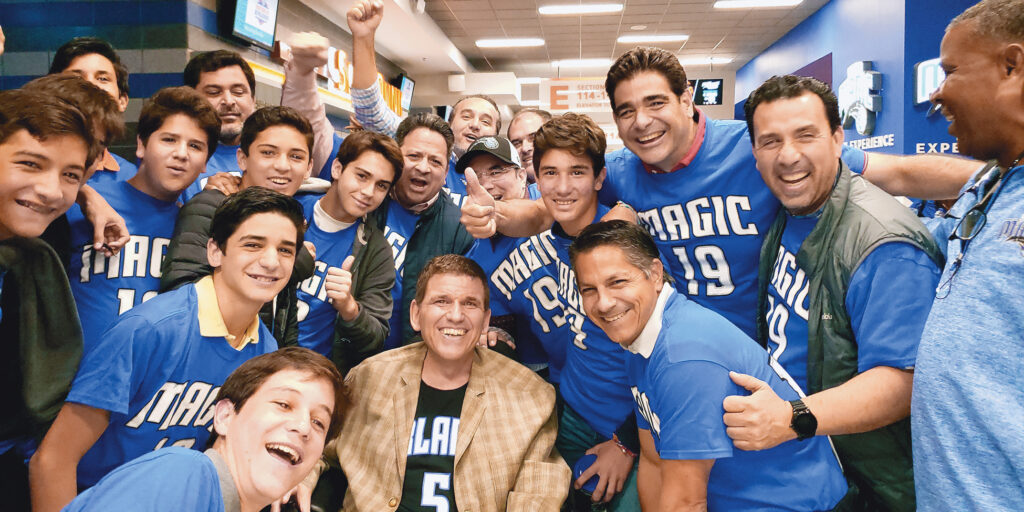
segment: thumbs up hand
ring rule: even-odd
[[[475,172],[472,168],[466,168],[465,173],[468,197],[461,208],[462,213],[460,220],[470,234],[476,238],[483,239],[489,238],[496,233],[496,203],[493,197],[481,185]]]
[[[778,396],[768,384],[752,376],[730,371],[730,377],[733,382],[751,392],[748,396],[729,396],[724,399],[723,406],[725,413],[723,417],[727,434],[733,441],[735,447],[742,450],[751,451],[768,449],[789,440],[796,438],[796,433],[790,427],[792,416],[792,405]]]
[[[351,271],[354,261],[354,256],[350,255],[344,261],[341,268],[330,267],[327,272],[324,285],[327,297],[341,317],[348,322],[355,319],[359,312],[359,306],[351,292],[352,282],[352,275]]]

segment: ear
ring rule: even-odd
[[[1008,77],[1024,77],[1024,45],[1014,43],[1006,45],[1001,52],[1000,57],[1000,62]]]
[[[307,167],[307,170],[305,174],[305,178],[310,178],[312,174],[313,166],[312,155],[309,155],[309,159]]]
[[[595,178],[594,185],[594,191],[599,191],[603,188],[603,183],[606,177],[606,168],[602,168],[598,173]]]
[[[664,268],[660,259],[654,258],[652,262],[651,271],[651,278],[655,280],[656,291],[657,290],[659,294],[665,284],[664,279]]]
[[[118,108],[119,112],[124,113],[126,110],[129,103],[129,95],[122,93],[119,97],[117,101]]]
[[[836,158],[841,157],[843,144],[845,139],[845,132],[842,126],[840,124],[834,131],[831,136],[836,147]]]
[[[215,405],[215,413],[213,423],[214,431],[222,438],[226,437],[229,433],[232,422],[237,413],[234,408],[234,404],[229,399],[220,399]]]
[[[420,331],[419,319],[418,321],[419,306],[415,298],[410,304],[409,318],[411,327],[416,331]]]
[[[247,156],[240,147],[236,152],[236,159],[240,170],[244,173],[246,170]]]
[[[140,161],[143,159],[145,151],[145,145],[141,139],[141,137],[137,136],[137,141],[136,156]]]
[[[208,240],[207,247],[207,260],[211,267],[215,268],[219,268],[222,262],[223,252],[212,238]]]
[[[331,174],[332,180],[338,180],[343,172],[343,168],[339,160],[335,159],[331,167]]]
[[[692,97],[692,91],[688,86],[684,92],[679,97],[679,101],[685,110],[687,114],[687,119],[692,119],[694,114],[694,108]]]

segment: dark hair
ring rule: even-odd
[[[249,156],[249,148],[258,135],[270,127],[282,125],[291,126],[303,135],[306,141],[309,158],[312,159],[312,150],[314,137],[311,125],[307,119],[293,108],[284,106],[268,106],[257,110],[244,121],[240,138],[240,147],[245,155]]]
[[[397,143],[391,138],[381,134],[364,130],[360,130],[347,136],[339,147],[336,159],[343,168],[365,152],[370,151],[380,154],[392,166],[394,173],[391,182],[393,186],[400,178],[404,165],[403,156]]]
[[[272,376],[282,371],[292,370],[309,374],[312,379],[321,379],[329,382],[334,392],[333,410],[325,441],[330,442],[339,434],[345,415],[352,403],[341,374],[334,364],[322,355],[303,347],[290,346],[249,359],[232,372],[224,382],[218,394],[217,401],[226,400],[231,402],[236,412],[240,411],[249,398]],[[218,435],[214,428],[209,438],[207,446],[212,446]]]
[[[114,69],[116,84],[120,95],[127,97],[129,93],[129,73],[126,66],[122,63],[115,49],[105,40],[94,37],[77,37],[68,41],[58,48],[55,53],[48,74],[55,74],[64,72],[76,58],[85,55],[98,54],[110,61]]]
[[[545,110],[529,107],[531,108],[526,108],[519,111],[513,116],[509,124],[508,129],[510,130],[511,128],[519,118],[529,114],[535,115],[541,118],[545,123],[552,119],[552,114]]]
[[[33,137],[40,140],[45,140],[50,137],[71,136],[81,138],[87,149],[87,158],[83,165],[83,169],[87,169],[104,150],[95,139],[91,122],[74,104],[56,96],[37,91],[19,90],[0,91],[0,144],[4,143],[14,134],[21,130],[25,130]]]
[[[161,128],[168,117],[177,114],[182,114],[192,118],[206,135],[207,139],[207,161],[213,155],[217,147],[221,123],[217,113],[209,102],[196,91],[190,87],[180,86],[160,89],[147,100],[143,106],[140,115],[137,130],[137,134],[144,145],[148,143],[149,137],[156,131]]]
[[[611,246],[619,248],[625,256],[628,262],[644,272],[647,277],[651,277],[651,272],[653,261],[660,258],[657,246],[649,232],[637,224],[621,220],[613,220],[591,224],[585,227],[573,242],[569,249],[570,260],[575,270],[579,255],[602,246]],[[667,282],[672,282],[668,272],[663,272],[663,279]]]
[[[534,136],[533,167],[539,171],[542,157],[550,149],[564,149],[577,156],[585,156],[589,158],[592,164],[595,178],[605,166],[605,153],[607,146],[605,133],[589,116],[572,113],[566,113],[547,122],[540,127]]]
[[[828,85],[814,78],[791,75],[772,76],[750,94],[744,106],[744,110],[748,131],[752,145],[754,140],[754,114],[758,106],[764,103],[769,103],[781,99],[796,98],[808,93],[812,93],[818,96],[823,103],[827,119],[832,133],[841,128],[841,123],[837,98]]]
[[[89,118],[92,126],[98,126],[104,133],[107,140],[98,142],[108,145],[124,136],[125,132],[124,118],[119,109],[116,101],[105,91],[77,75],[65,74],[50,74],[33,80],[24,85],[22,89],[37,91],[44,94],[56,96],[74,105]]]
[[[428,113],[418,113],[408,117],[401,121],[396,131],[395,139],[400,147],[408,134],[418,128],[424,128],[439,133],[445,140],[447,149],[446,158],[450,158],[454,142],[454,135],[449,124],[440,117],[434,114]]]
[[[304,212],[300,203],[292,197],[258,186],[251,186],[231,195],[216,209],[211,224],[210,237],[217,246],[223,250],[228,239],[234,234],[238,227],[251,216],[262,213],[277,213],[285,217],[295,225],[297,233],[296,249],[302,247],[304,238],[305,224]]]
[[[627,80],[642,72],[650,71],[658,73],[664,77],[668,83],[671,90],[678,98],[689,88],[686,73],[677,56],[670,52],[662,49],[649,47],[635,47],[618,58],[611,66],[606,77],[605,87],[613,112],[616,107],[614,96],[615,90],[620,82]]]
[[[495,120],[496,130],[495,134],[500,133],[501,123],[501,114],[495,101],[489,96],[481,94],[474,94],[462,97],[454,104],[448,119],[449,125],[458,111],[458,105],[467,100],[472,99],[482,99],[490,103],[493,108],[494,108],[497,115]]]
[[[415,300],[420,304],[424,299],[428,282],[433,276],[449,274],[459,276],[467,276],[480,281],[484,292],[484,308],[489,310],[489,288],[486,275],[480,266],[474,261],[461,255],[451,254],[444,254],[430,259],[420,272],[416,284]]]
[[[251,67],[239,53],[227,50],[216,50],[195,54],[188,62],[183,73],[184,84],[193,88],[198,87],[202,73],[209,72],[214,72],[220,69],[232,66],[239,66],[245,76],[250,88],[250,94],[254,96],[255,92],[255,78]]]
[[[977,35],[988,37],[1001,42],[1014,43],[1024,42],[1024,0],[984,0],[979,2],[954,18],[946,28],[947,33],[953,26],[971,20],[975,20],[974,31]]]

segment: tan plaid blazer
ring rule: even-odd
[[[467,512],[510,511],[558,511],[568,492],[571,472],[554,447],[557,425],[554,388],[525,367],[489,350],[477,347],[462,410],[454,464],[454,491],[459,510]],[[353,369],[346,377],[355,405],[345,419],[335,453],[350,484],[343,507],[346,512],[369,512],[394,511],[401,500],[407,453],[412,430],[426,348],[422,342],[374,356]]]

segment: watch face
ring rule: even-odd
[[[793,419],[793,426],[795,431],[801,436],[806,436],[808,437],[813,436],[817,428],[817,420],[809,411],[796,415]]]

